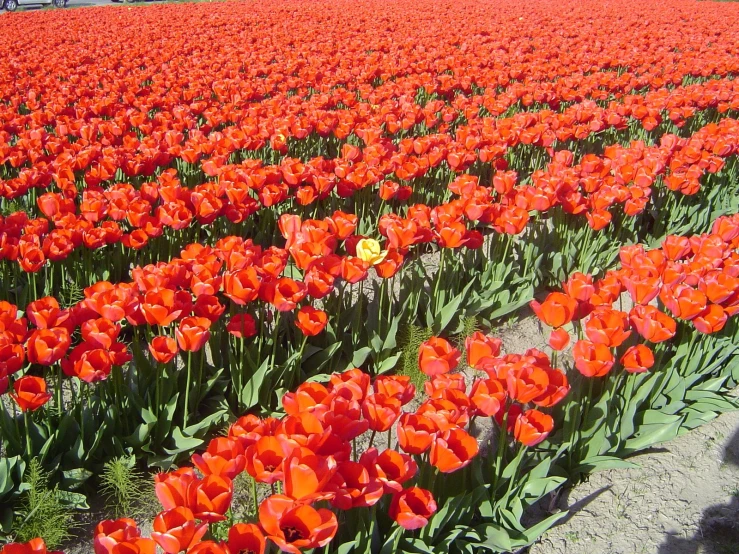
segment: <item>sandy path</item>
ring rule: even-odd
[[[640,468],[613,470],[591,475],[588,481],[563,494],[559,502],[559,509],[571,508],[575,513],[568,521],[547,533],[540,542],[529,549],[530,554],[739,554],[739,411],[723,415],[712,422],[632,459]]]

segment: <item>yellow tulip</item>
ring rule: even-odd
[[[383,250],[380,244],[377,240],[364,238],[359,241],[356,246],[357,257],[358,257],[365,262],[375,265],[381,263],[385,258],[387,254],[387,250]]]

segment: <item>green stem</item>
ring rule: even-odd
[[[368,446],[368,449],[372,447],[377,431],[375,430],[373,430],[371,434]]]
[[[279,310],[275,310],[274,325],[272,342],[271,363],[274,368],[276,357],[277,345],[279,333],[279,328],[281,312]]]
[[[257,483],[255,478],[251,476],[250,480],[251,484],[251,490],[254,507],[254,511],[255,515],[259,513],[259,505],[257,491]]]
[[[505,445],[507,441],[507,431],[508,409],[507,406],[500,428],[500,433],[498,439],[498,445],[496,459],[493,476],[493,483],[491,489],[491,498],[495,501],[498,483],[500,476],[502,473],[502,467],[504,455]]]
[[[438,266],[436,278],[433,290],[432,304],[433,310],[433,315],[436,316],[438,311],[438,294],[444,267],[445,257],[447,249],[446,248],[442,248],[440,253],[439,266]]]
[[[189,393],[191,385],[190,383],[191,379],[192,353],[192,351],[189,351],[188,354],[186,374],[185,395],[184,406],[183,423],[183,427],[187,427],[189,411]]]
[[[33,456],[33,452],[30,434],[29,413],[27,409],[23,413],[24,417],[25,433],[26,447],[26,451],[28,458],[29,463]]]

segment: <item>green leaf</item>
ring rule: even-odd
[[[204,440],[188,436],[185,436],[179,426],[174,428],[171,440],[174,445],[174,448],[162,448],[168,455],[175,455],[180,453],[192,451],[203,443]]]
[[[380,551],[380,554],[396,554],[398,545],[402,537],[403,527],[395,526],[393,530],[384,542]]]
[[[487,316],[490,321],[507,315],[516,311],[531,301],[534,297],[534,290],[533,286],[530,286],[520,293],[520,297],[516,302],[504,304],[502,307],[494,311]]]
[[[240,394],[240,403],[247,409],[251,408],[259,404],[259,394],[262,389],[263,383],[270,366],[270,359],[266,358],[261,364],[244,386]]]
[[[62,471],[62,485],[65,489],[74,490],[78,488],[88,480],[93,474],[91,471],[83,468],[76,468],[70,470]]]
[[[64,490],[58,490],[58,498],[62,503],[79,510],[88,510],[89,508],[86,496],[82,494],[68,491]]]
[[[354,351],[354,354],[352,360],[351,365],[355,367],[361,367],[364,363],[371,352],[373,348],[366,346]]]
[[[484,546],[500,552],[509,552],[514,548],[510,537],[507,531],[499,525],[492,523],[488,523],[475,527],[475,530],[481,538],[480,546]]]
[[[537,500],[556,489],[568,480],[565,477],[554,476],[550,477],[534,479],[529,481],[519,490],[522,497],[528,496]]]
[[[574,468],[572,472],[585,473],[590,473],[612,469],[626,469],[640,467],[633,463],[614,456],[592,456],[581,461],[580,465]]]
[[[669,423],[663,423],[651,425],[643,425],[638,428],[639,435],[635,438],[626,441],[624,447],[624,451],[629,453],[639,451],[647,448],[653,445],[670,440],[676,437],[679,431],[682,422],[685,416],[666,416],[674,419]]]
[[[552,527],[569,514],[566,510],[552,515],[535,525],[527,529],[523,534],[525,541],[529,544],[533,544],[541,535]]]
[[[476,283],[472,279],[464,288],[464,289],[442,308],[433,320],[431,327],[433,332],[437,334],[441,333],[449,324],[454,316],[460,312],[460,306],[462,302],[467,296],[471,287]]]

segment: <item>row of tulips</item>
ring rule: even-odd
[[[39,94],[38,77],[16,84],[22,94],[10,97],[1,119],[5,130],[3,157],[13,168],[32,162],[24,180],[34,179],[45,163],[47,145],[57,151],[43,127],[54,127],[57,137],[71,147],[76,144],[65,137],[80,138],[100,147],[80,159],[102,157],[104,145],[110,150],[128,140],[125,163],[121,159],[112,165],[134,175],[146,174],[160,162],[161,153],[177,143],[183,145],[183,158],[194,162],[202,153],[199,143],[210,134],[214,149],[223,126],[232,123],[254,131],[255,143],[268,141],[280,151],[287,151],[288,137],[300,139],[310,136],[313,130],[326,135],[333,131],[345,138],[361,127],[383,129],[380,134],[408,131],[430,115],[426,127],[460,118],[475,119],[481,106],[496,116],[509,107],[512,102],[496,90],[502,80],[521,79],[513,96],[523,100],[524,105],[536,102],[556,104],[588,98],[600,99],[647,86],[658,88],[682,81],[685,76],[705,74],[705,52],[697,58],[666,56],[658,77],[653,74],[656,60],[645,63],[622,51],[609,53],[593,64],[593,73],[585,75],[566,64],[558,65],[548,58],[546,75],[527,76],[531,70],[511,70],[510,59],[505,67],[486,68],[464,57],[486,59],[477,48],[465,50],[462,59],[451,58],[433,68],[427,66],[418,76],[411,64],[401,64],[401,71],[372,70],[371,76],[346,78],[340,66],[332,65],[338,73],[323,70],[317,83],[316,56],[308,66],[292,68],[295,75],[285,79],[279,67],[291,67],[291,58],[270,66],[263,79],[254,79],[263,72],[253,67],[251,78],[216,80],[213,86],[170,87],[163,74],[152,73],[145,62],[156,64],[157,53],[148,53],[140,68],[129,67],[131,84],[121,74],[114,88],[103,79],[98,97],[86,95],[77,100],[77,111],[67,109],[70,89],[65,80],[50,79]],[[449,99],[451,112],[427,112],[412,100],[421,88],[426,96]],[[713,53],[724,58],[711,67],[712,75],[730,75],[733,70],[731,54],[716,48]],[[105,178],[111,167],[110,163],[98,164],[88,176],[93,181]],[[358,91],[366,97],[366,114],[352,115]],[[477,67],[478,75],[463,76],[447,75],[447,70],[459,73],[463,68]],[[188,66],[169,78],[181,78],[199,64],[187,58]],[[56,65],[56,74],[77,70],[77,64]],[[97,67],[121,62],[114,56],[104,56]],[[405,56],[426,58],[431,54],[414,49]],[[633,73],[612,71],[620,67],[634,68]],[[384,84],[374,88],[369,82],[379,78]],[[345,113],[332,109],[339,105],[351,108]],[[457,49],[442,41],[451,56]],[[301,91],[295,96],[286,95],[293,88]],[[66,180],[66,171],[60,171],[57,178]],[[495,50],[499,43],[483,41]],[[485,93],[474,94],[472,84]],[[453,100],[455,91],[466,92]],[[386,55],[375,61],[386,64]],[[551,83],[549,92],[542,81]],[[123,92],[130,84],[136,89]]]
[[[721,332],[729,318],[739,314],[739,215],[720,217],[714,222],[711,232],[690,237],[669,235],[663,240],[660,248],[648,250],[641,245],[623,247],[620,252],[620,267],[606,272],[601,279],[595,280],[591,274],[574,273],[564,285],[564,292],[551,292],[542,303],[534,301],[531,306],[540,320],[553,329],[549,339],[550,346],[558,352],[570,343],[570,335],[563,327],[573,322],[577,324],[578,341],[574,344],[573,353],[577,369],[586,377],[603,377],[613,368],[615,360],[612,350],[624,344],[634,332],[644,340],[655,344],[670,340],[675,336],[677,328],[676,318],[688,322],[700,333],[709,334]],[[653,352],[642,343],[628,348],[621,359],[629,371],[642,372],[651,368],[655,361]],[[628,293],[629,312],[613,308],[617,302],[621,305],[623,292]]]
[[[606,129],[624,129],[629,121],[636,121],[647,131],[656,128],[665,117],[678,127],[701,111],[716,110],[721,113],[739,107],[735,79],[724,79],[667,90],[661,89],[646,94],[626,96],[602,108],[590,99],[566,108],[560,113],[544,110],[532,113],[519,113],[507,118],[480,118],[458,128],[455,133],[441,132],[399,140],[398,149],[380,131],[387,123],[379,121],[375,127],[369,121],[352,133],[370,147],[364,152],[344,141],[336,150],[339,182],[349,187],[356,180],[348,178],[353,172],[347,165],[365,161],[371,168],[380,165],[385,176],[394,173],[398,179],[409,180],[420,176],[443,160],[454,170],[463,169],[479,158],[483,162],[495,160],[498,166],[507,150],[519,144],[548,147],[552,144],[584,139]],[[5,180],[3,184],[4,197],[15,198],[25,195],[29,189],[46,188],[53,184],[61,189],[67,197],[77,196],[77,182],[93,188],[114,178],[119,167],[130,178],[140,175],[151,175],[156,168],[165,167],[178,159],[193,167],[201,166],[204,177],[221,174],[234,154],[266,149],[264,140],[251,140],[246,129],[231,127],[209,135],[196,135],[209,142],[200,147],[204,159],[198,164],[199,155],[188,154],[193,147],[184,142],[184,135],[163,135],[161,146],[149,148],[149,168],[136,170],[136,138],[123,142],[118,151],[101,149],[95,132],[86,133],[72,143],[66,134],[53,135],[43,130],[36,131],[33,141],[20,138],[15,141],[16,156],[31,156],[34,162],[27,175]],[[278,164],[280,180],[290,187],[299,187],[298,201],[303,205],[314,202],[337,177],[331,176],[327,183],[310,172],[330,169],[320,155],[296,174],[296,161],[288,159]],[[307,130],[304,140],[310,143],[323,142],[321,136]],[[270,196],[259,196],[261,204],[272,205],[276,201]],[[428,127],[430,113],[424,118],[415,117],[413,125],[424,123]],[[385,169],[382,158],[393,154],[391,167]],[[272,144],[269,149],[280,156],[288,154],[288,149],[275,149]],[[18,166],[19,160],[13,161],[14,150],[8,152],[10,166]],[[437,109],[439,105],[430,102],[423,110]],[[275,184],[267,170],[267,184]]]
[[[187,354],[187,384],[196,365],[192,363],[191,353],[201,351],[211,337],[211,329],[225,309],[215,296],[222,285],[225,296],[236,305],[247,305],[259,299],[271,305],[275,314],[296,309],[296,325],[305,336],[320,334],[329,323],[330,315],[309,305],[297,308],[311,287],[280,275],[290,251],[298,267],[302,265],[300,256],[294,256],[294,247],[323,234],[322,244],[338,241],[341,225],[284,216],[280,224],[290,247],[286,250],[272,249],[265,251],[232,237],[219,242],[215,250],[194,244],[183,251],[182,258],[166,265],[136,268],[132,285],[99,284],[85,291],[87,299],[72,309],[62,310],[53,298],[45,298],[30,304],[24,313],[36,329],[29,334],[26,321],[11,304],[3,304],[4,358],[4,380],[23,369],[24,351],[32,364],[53,365],[60,361],[63,372],[89,383],[107,379],[113,366],[125,364],[132,358],[119,339],[122,319],[132,326],[158,327],[166,332],[157,336],[148,335],[150,356],[159,364],[171,364],[180,349]],[[622,268],[595,282],[591,276],[576,273],[566,284],[564,293],[553,293],[541,304],[531,304],[540,319],[555,328],[549,343],[557,351],[566,347],[571,337],[564,327],[575,321],[579,340],[572,349],[578,373],[590,377],[607,375],[616,362],[612,349],[626,348],[619,359],[626,372],[643,373],[655,365],[655,355],[645,344],[629,342],[633,328],[644,340],[658,344],[675,337],[677,326],[673,318],[648,303],[658,297],[676,317],[690,321],[700,333],[718,333],[739,308],[739,276],[736,272],[739,222],[736,216],[718,218],[710,233],[691,237],[667,236],[661,249],[649,251],[638,245],[621,249]],[[332,278],[331,267],[336,267],[345,281],[367,278],[367,270],[374,262],[377,274],[387,278],[399,268],[386,258],[391,255],[366,239],[355,244],[358,259],[338,259],[336,264],[327,264],[333,253],[305,263],[306,275],[319,270]],[[549,407],[570,388],[563,373],[524,365],[527,385],[505,384],[512,399]],[[42,378],[26,374],[13,380],[13,399],[24,414],[26,451],[33,452],[28,414],[44,405],[51,397]],[[444,339],[433,339],[421,346],[419,369],[429,375],[444,374],[457,365],[460,354]],[[468,341],[467,364],[482,371],[495,367],[498,380],[507,380],[506,369],[501,375],[496,360],[500,345],[475,334]],[[242,340],[257,335],[257,325],[250,313],[232,314],[225,330]],[[535,411],[527,412],[513,404],[508,411],[513,431],[521,413],[528,414],[538,424],[533,428],[550,432],[552,422]],[[484,396],[501,392],[499,383],[476,383],[472,388]],[[635,306],[627,313],[612,307],[626,290]],[[344,213],[337,216],[347,236],[354,229]],[[82,342],[70,350],[72,331],[79,326]],[[310,293],[316,298],[325,297],[331,290],[321,291],[318,280]],[[63,412],[61,380],[57,388],[57,412]],[[225,264],[226,272],[221,276],[207,266]],[[187,423],[188,402],[185,396],[183,428]],[[440,391],[455,387],[448,381]],[[347,273],[354,263],[357,274]],[[382,275],[385,267],[391,268],[390,274]],[[494,402],[487,407],[496,414]],[[201,373],[205,354],[199,361]]]
[[[381,376],[374,379],[357,368],[330,376],[328,383],[305,383],[282,398],[283,418],[244,416],[231,425],[226,436],[212,439],[204,452],[191,456],[192,465],[155,476],[156,493],[164,510],[154,518],[152,538],[143,538],[135,522],[129,519],[103,521],[95,528],[94,545],[95,554],[110,554],[118,552],[153,553],[157,544],[165,553],[266,553],[268,540],[285,552],[299,553],[304,549],[324,547],[337,535],[340,520],[346,523],[347,517],[374,518],[386,512],[401,529],[414,530],[424,527],[437,510],[437,498],[447,499],[453,491],[442,483],[441,475],[465,470],[480,453],[480,442],[492,453],[491,440],[498,450],[497,456],[488,454],[486,476],[501,479],[506,450],[517,450],[516,444],[531,448],[544,441],[554,426],[552,417],[543,411],[562,401],[570,390],[564,372],[552,367],[545,353],[533,349],[522,355],[500,355],[501,341],[477,332],[466,340],[466,360],[486,375],[469,384],[464,373],[456,372],[462,353],[445,340],[435,336],[421,345],[417,363],[428,379],[424,386],[425,398],[419,405],[417,391],[408,376]],[[243,472],[248,473],[256,522],[234,522],[231,509],[235,479]],[[228,521],[227,539],[214,541],[215,523]],[[38,542],[20,550],[20,545],[7,545],[2,553],[37,552]],[[492,422],[501,427],[496,439],[479,433],[480,427],[489,429]],[[256,483],[272,486],[272,493],[260,499]],[[380,433],[383,447],[373,446]],[[415,402],[415,409],[403,409]]]
[[[530,210],[544,212],[560,204],[568,214],[586,213],[590,226],[599,231],[611,221],[612,213],[608,208],[615,203],[623,203],[626,215],[634,216],[642,212],[652,196],[652,186],[657,178],[669,169],[665,182],[669,189],[692,195],[700,190],[700,177],[704,172],[715,173],[723,169],[724,159],[735,154],[736,120],[723,118],[718,125],[710,124],[700,129],[689,139],[680,139],[672,135],[664,135],[659,146],[648,147],[638,142],[629,147],[610,146],[602,158],[588,153],[578,165],[569,151],[559,151],[544,172],[534,172],[531,184],[516,186],[516,172],[496,172],[490,188],[474,186],[475,179],[454,182],[449,189],[463,197],[467,216],[473,221],[492,222],[497,232],[520,233],[528,221]],[[128,185],[115,185],[106,191],[85,190],[79,208],[74,201],[55,193],[47,193],[38,198],[39,208],[46,218],[29,219],[20,211],[2,220],[0,256],[9,260],[17,260],[23,271],[37,272],[48,262],[65,260],[77,246],[97,249],[118,243],[137,251],[169,229],[168,235],[187,229],[196,218],[198,225],[209,225],[223,215],[233,223],[240,223],[256,215],[260,205],[250,193],[257,188],[259,196],[275,193],[285,198],[288,185],[269,184],[269,178],[257,186],[249,172],[236,172],[231,175],[237,180],[197,186],[194,190],[183,187],[171,170],[139,191]],[[379,188],[380,199],[408,198],[413,189],[390,181],[382,181]],[[356,184],[340,195],[349,196],[383,176],[381,172]],[[299,166],[304,174],[310,166],[285,159],[281,168],[282,177]],[[322,177],[312,176],[328,184],[323,194],[330,194],[337,167]],[[300,178],[291,185],[300,197]],[[50,230],[50,220],[56,228]]]
[[[124,454],[163,472],[154,479],[162,509],[148,538],[131,519],[103,521],[94,532],[95,553],[324,551],[361,553],[510,551],[525,546],[565,514],[555,514],[527,529],[523,522],[530,506],[582,473],[623,464],[620,458],[701,423],[734,405],[720,393],[737,382],[739,223],[736,202],[735,157],[739,146],[736,7],[675,2],[606,6],[542,1],[406,5],[324,0],[309,5],[289,0],[276,6],[247,3],[173,5],[103,11],[23,14],[0,21],[0,46],[13,53],[0,61],[0,394],[3,461],[0,465],[0,533],[8,533],[6,506],[14,506],[24,487],[8,469],[37,458],[63,490],[90,491],[105,461]],[[527,303],[543,282],[565,287],[530,305],[551,332],[551,357],[538,350],[502,355],[500,341],[480,332]],[[3,547],[2,554],[45,553],[41,539]]]

